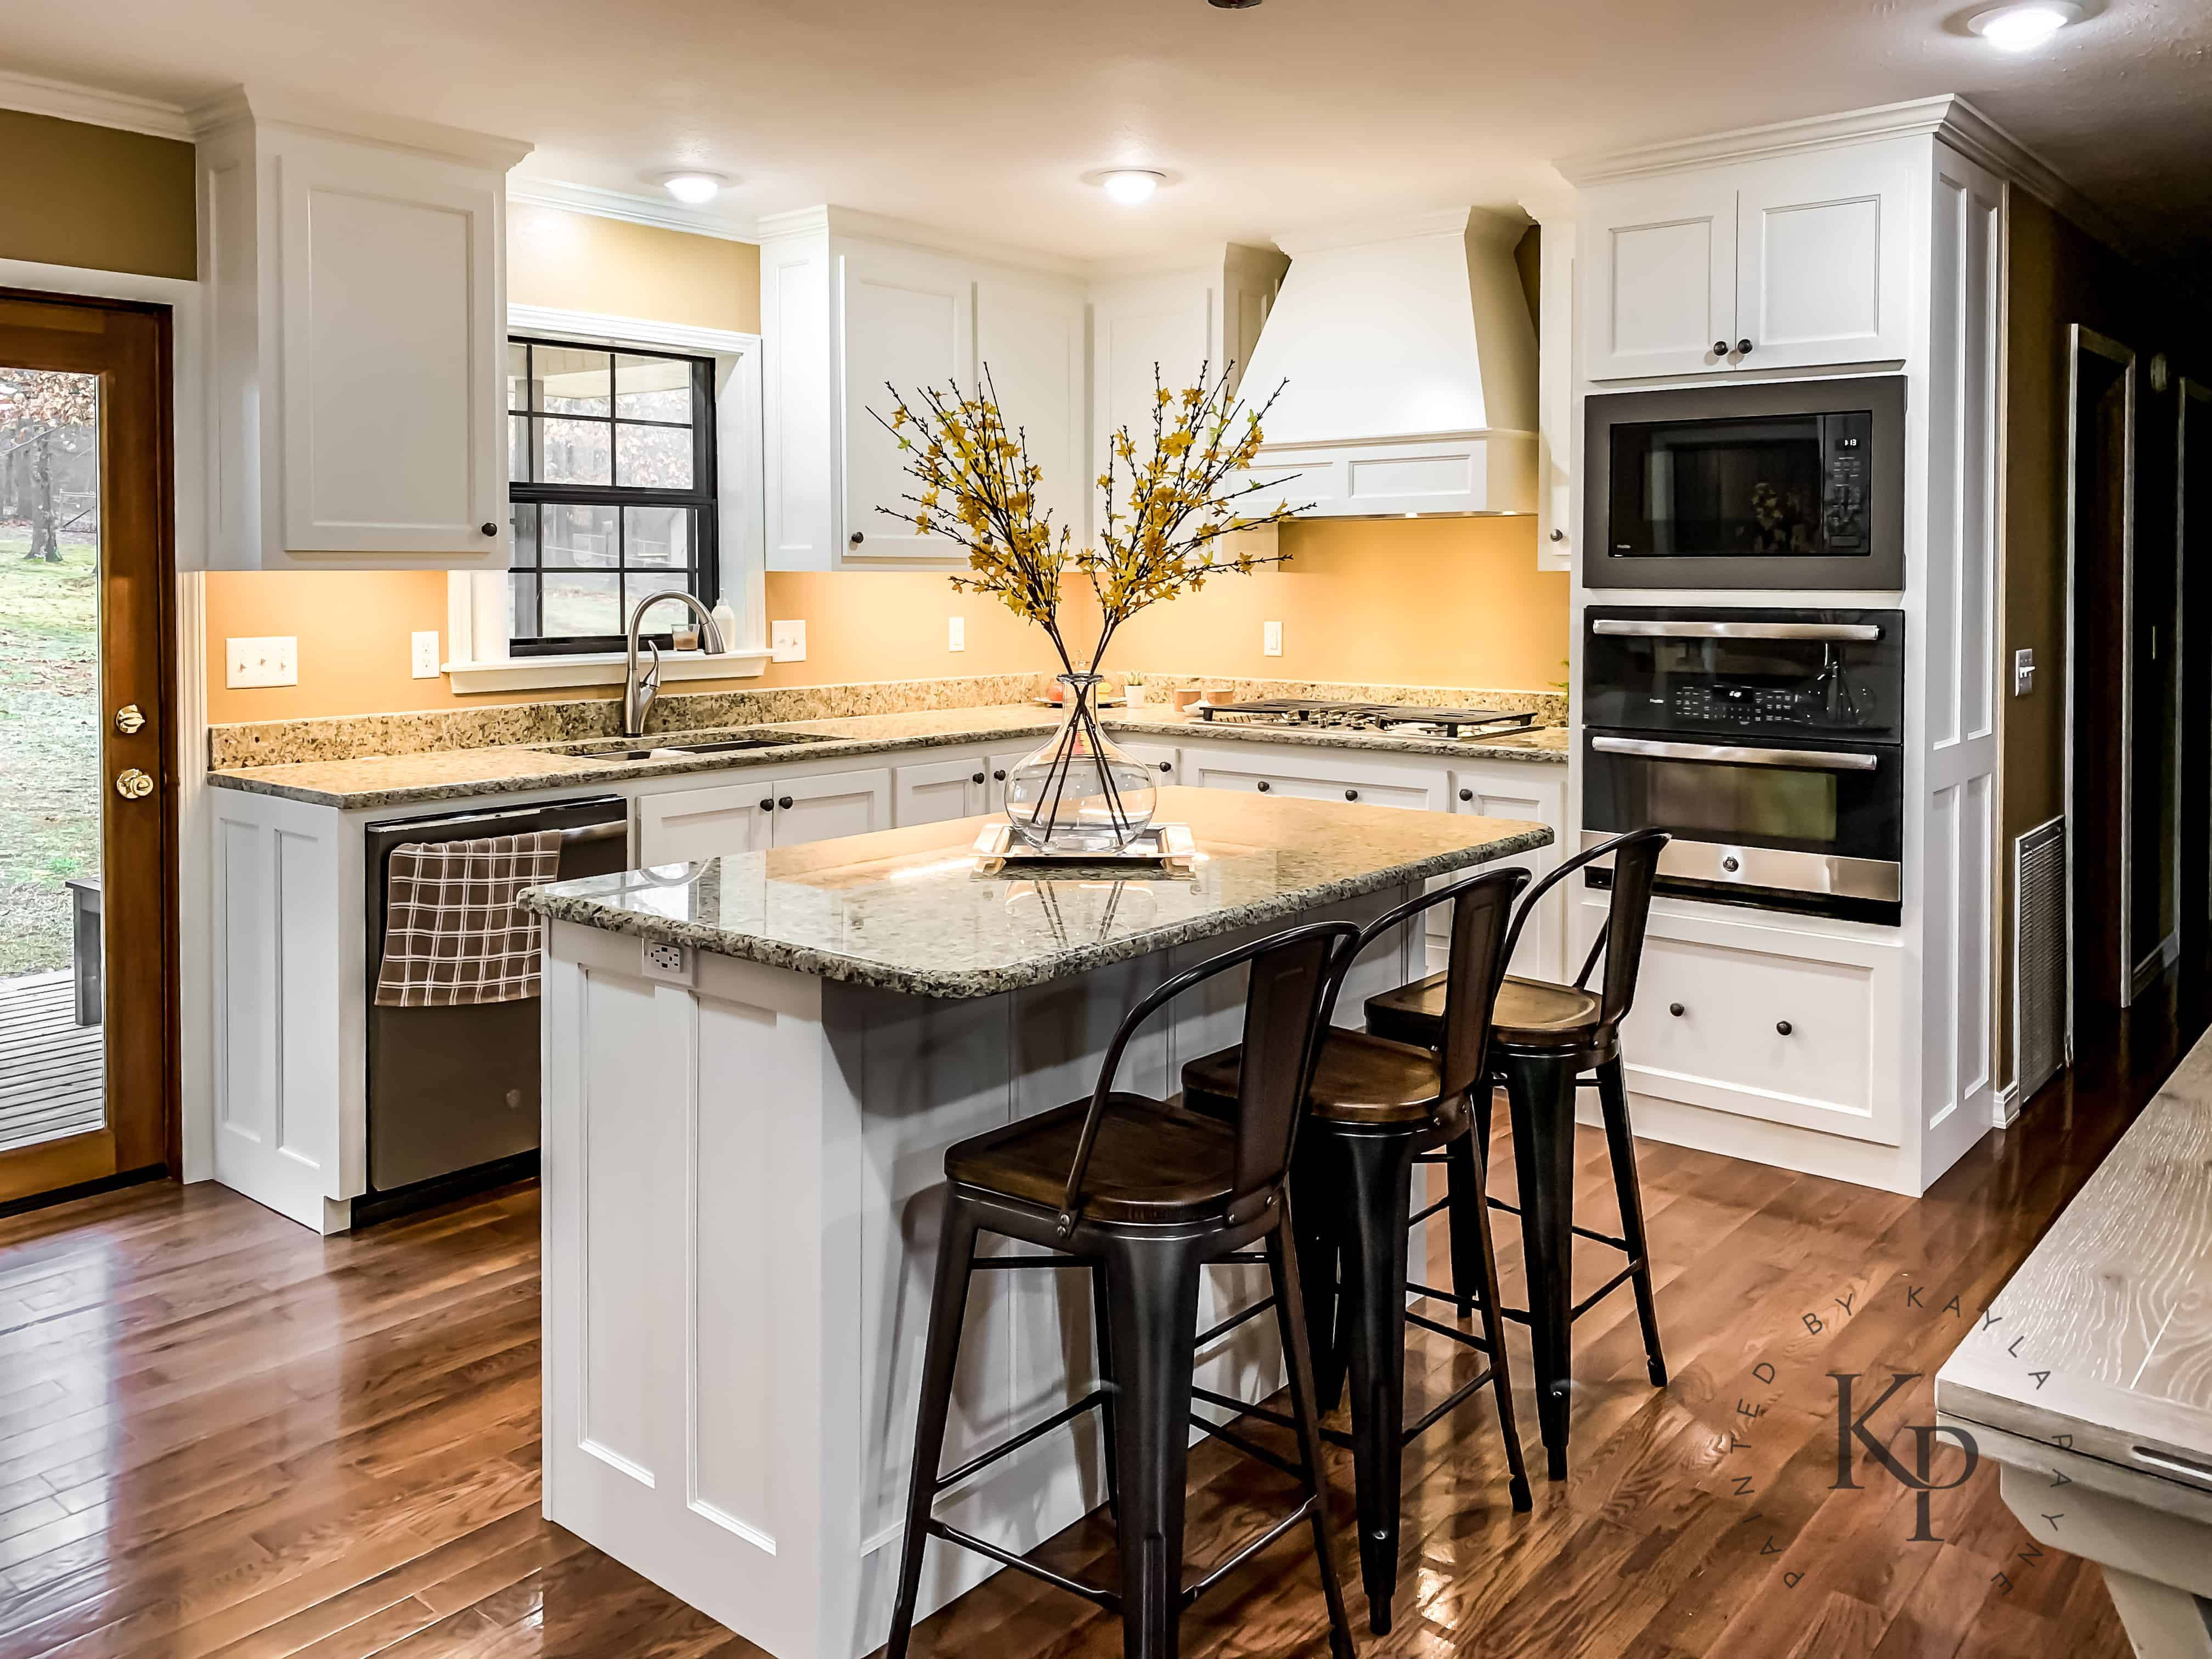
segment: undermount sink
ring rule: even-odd
[[[826,740],[819,734],[757,732],[720,738],[690,740],[672,733],[670,741],[656,743],[646,738],[611,738],[586,739],[564,744],[535,745],[542,752],[625,763],[682,759],[702,756],[793,746]]]

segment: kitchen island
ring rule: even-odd
[[[548,918],[544,985],[544,1513],[781,1659],[851,1659],[879,1645],[888,1627],[945,1146],[1086,1093],[1122,1012],[1172,973],[1261,932],[1324,916],[1369,920],[1435,878],[1548,844],[1540,823],[1173,787],[1159,792],[1158,820],[1189,824],[1200,854],[1188,872],[979,871],[969,849],[987,818],[957,819],[537,889],[527,902]],[[986,1276],[969,1301],[946,1465],[1054,1415],[1091,1382],[1089,1285],[1073,1273]],[[1097,1449],[1089,1418],[1046,1434],[939,1504],[947,1520],[1010,1551],[1026,1551],[1103,1501]],[[1235,986],[1182,1001],[1131,1045],[1121,1086],[1165,1096],[1182,1061],[1236,1039],[1242,1014]],[[1255,1398],[1273,1388],[1274,1346],[1251,1321],[1203,1358],[1202,1383]],[[1355,1021],[1364,996],[1425,971],[1419,938],[1380,946],[1360,963],[1340,1006]],[[931,1551],[921,1607],[932,1611],[994,1570],[980,1557]],[[1255,1269],[1218,1270],[1208,1322],[1258,1294]]]

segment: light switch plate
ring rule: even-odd
[[[1283,653],[1283,623],[1278,620],[1263,622],[1263,654],[1279,658]]]
[[[435,630],[417,630],[411,634],[411,676],[418,679],[436,678],[440,672],[440,634]]]
[[[2034,655],[2032,648],[2022,648],[2015,651],[2014,658],[2014,678],[2013,693],[2015,697],[2027,696],[2033,691],[2035,675]]]
[[[948,619],[948,652],[965,652],[964,618],[956,616]]]
[[[771,622],[771,660],[776,662],[799,662],[806,659],[806,623],[803,620]]]
[[[239,689],[289,686],[298,684],[298,657],[296,636],[266,636],[226,639],[226,688]]]

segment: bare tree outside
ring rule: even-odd
[[[65,490],[57,483],[58,459],[71,479],[83,470],[68,464],[82,459],[95,461],[98,382],[94,376],[0,368],[0,461],[22,454],[22,465],[8,469],[9,483],[24,475],[27,486],[10,489],[19,501],[9,503],[10,519],[20,510],[27,521],[28,544],[22,558],[61,563],[60,531],[96,511],[96,490]]]

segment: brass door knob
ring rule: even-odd
[[[142,730],[146,723],[145,715],[136,702],[125,705],[117,710],[114,716],[114,725],[118,732],[124,735],[133,735]]]
[[[142,799],[151,794],[155,787],[155,780],[143,769],[130,767],[115,777],[114,786],[118,794],[125,799]]]

